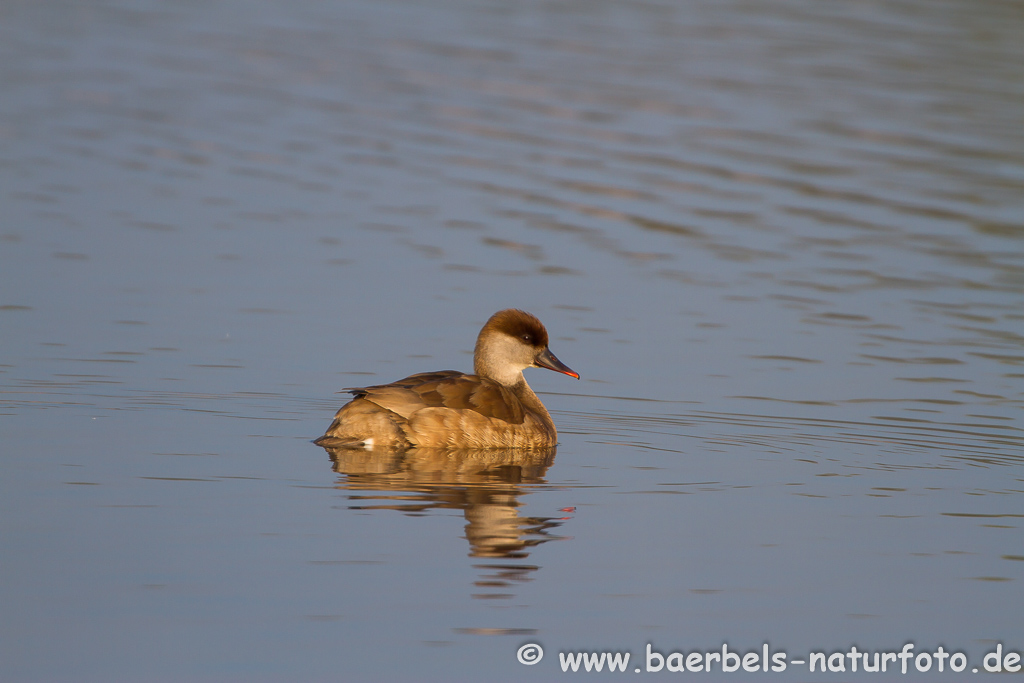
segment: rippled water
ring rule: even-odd
[[[1024,437],[1024,8],[1011,1],[781,2],[303,2],[28,2],[0,5],[0,411],[3,564],[0,675],[5,680],[547,680],[561,675],[557,652],[708,650],[838,651],[948,648],[979,662],[998,643],[1020,653]],[[346,386],[390,381],[417,371],[469,368],[476,331],[492,312],[512,305],[532,311],[548,324],[554,352],[584,378],[528,373],[560,428],[558,453],[326,453],[308,442],[326,428]],[[530,669],[515,661],[522,644],[541,643],[547,656]],[[785,678],[816,677],[792,667]]]

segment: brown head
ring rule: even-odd
[[[522,370],[529,367],[541,367],[553,370],[579,379],[579,375],[559,361],[548,348],[548,334],[540,320],[527,312],[516,309],[506,309],[493,315],[483,327],[477,339],[474,355],[474,373],[507,386],[513,386],[522,381]]]

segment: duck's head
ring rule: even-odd
[[[548,334],[541,321],[531,314],[517,309],[506,309],[494,314],[483,327],[477,339],[474,355],[474,370],[476,374],[507,386],[513,386],[522,380],[522,370],[529,367],[542,367],[580,379],[579,375],[557,359],[548,347]]]

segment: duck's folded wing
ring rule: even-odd
[[[403,379],[384,385],[373,385],[365,387],[351,387],[343,389],[342,392],[349,392],[356,396],[362,396],[372,390],[397,386],[407,388],[454,377],[465,376],[463,372],[448,370],[414,374]]]
[[[444,371],[414,375],[388,385],[373,386],[351,391],[357,395],[408,420],[414,413],[427,408],[440,408],[456,411],[467,411],[513,424],[523,424],[525,417],[525,411],[519,399],[508,389],[492,381],[453,371]]]

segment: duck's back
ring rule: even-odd
[[[524,383],[528,396],[518,396],[516,391],[488,379],[455,371],[441,371],[413,375],[390,384],[348,389],[356,398],[339,410],[327,432],[315,442],[322,446],[389,448],[427,447],[444,448],[547,447],[555,444],[557,436],[547,412]],[[532,397],[540,409],[527,405]]]

